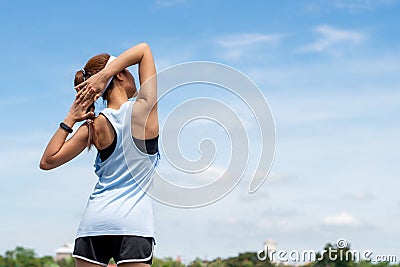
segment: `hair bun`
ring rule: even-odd
[[[78,70],[75,75],[74,82],[74,86],[76,86],[85,81],[85,75],[83,70],[81,69],[82,70]]]

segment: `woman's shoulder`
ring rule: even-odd
[[[108,128],[108,124],[109,124],[108,120],[104,114],[100,113],[97,117],[93,119],[93,125],[96,130],[96,131],[100,130],[106,130]]]
[[[95,134],[94,145],[95,143],[96,148],[101,149],[103,149],[111,144],[114,138],[114,131],[113,127],[105,116],[100,113],[93,121],[93,126]]]
[[[97,124],[101,124],[106,122],[107,120],[104,114],[100,113],[98,113],[100,114],[93,119],[93,123]]]

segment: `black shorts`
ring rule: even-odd
[[[96,236],[80,237],[75,240],[74,252],[72,256],[86,261],[104,266],[107,266],[111,258],[113,258],[117,265],[128,262],[132,262],[152,264],[154,241],[153,237],[132,236],[122,235],[104,235],[102,236]]]

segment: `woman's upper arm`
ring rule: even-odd
[[[143,44],[144,48],[143,56],[140,62],[139,61],[139,66],[138,71],[139,69],[140,88],[137,99],[139,102],[144,100],[151,109],[157,101],[157,91],[156,70],[152,53],[150,48],[147,44]]]
[[[74,135],[68,140],[66,141],[58,152],[45,162],[44,167],[47,170],[55,168],[73,159],[83,151],[87,145],[88,135],[88,128],[87,124],[82,124],[78,129]]]
[[[134,110],[132,114],[132,122],[133,126],[132,133],[135,138],[144,139],[152,138],[158,135],[159,126],[158,125],[157,98],[157,85],[156,70],[153,57],[150,48],[146,43],[145,46],[142,59],[139,64],[140,89],[134,106]]]

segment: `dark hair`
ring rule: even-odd
[[[103,53],[105,54],[100,54],[93,57],[87,62],[83,69],[76,72],[74,80],[74,86],[78,85],[97,73],[104,69],[111,55]],[[92,123],[94,118],[87,119],[89,134],[87,145],[87,149],[88,147],[89,151],[93,144],[95,136]],[[112,80],[107,88],[105,94],[102,96],[107,99],[108,91],[113,88],[113,82]],[[94,103],[87,109],[94,111]]]

